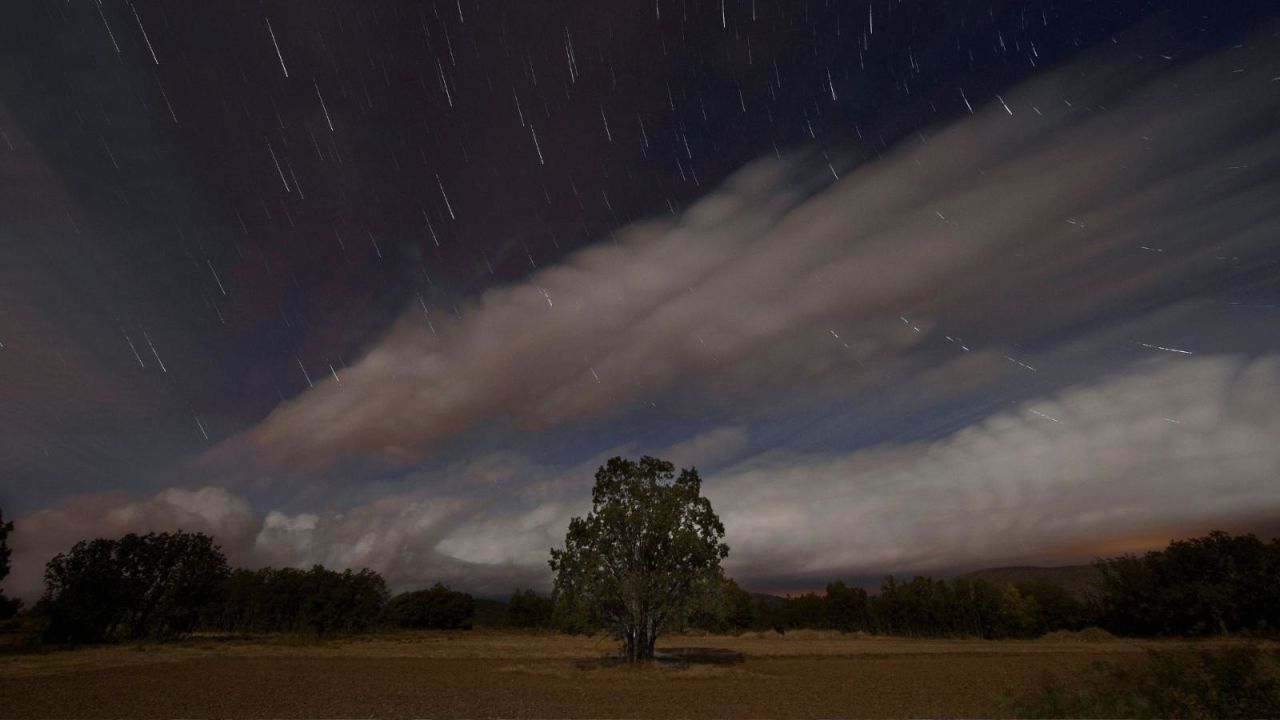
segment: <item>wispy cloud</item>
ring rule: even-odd
[[[1261,170],[1280,160],[1280,139],[1257,116],[1259,92],[1272,93],[1264,73],[1235,73],[1224,59],[1213,59],[1171,75],[1149,76],[1143,63],[1083,63],[1010,92],[972,116],[922,136],[822,187],[804,161],[757,163],[673,220],[640,224],[530,276],[526,282],[488,291],[453,319],[416,305],[337,382],[327,378],[220,451],[236,457],[251,448],[276,466],[313,474],[350,458],[373,458],[394,466],[413,464],[482,422],[535,431],[608,416],[660,400],[751,404],[802,387],[807,396],[831,396],[852,388],[890,385],[923,370],[907,360],[927,337],[950,340],[958,369],[987,374],[993,365],[963,359],[969,351],[999,354],[1025,373],[1037,371],[1003,345],[1095,318],[1176,281],[1215,271],[1224,255],[1246,259],[1265,248],[1280,225],[1274,203],[1275,179]]]

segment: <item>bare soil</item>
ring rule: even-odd
[[[606,639],[475,631],[450,633],[421,632],[317,642],[286,638],[200,638],[174,645],[119,646],[0,656],[0,717],[30,718],[183,717],[248,718],[460,717],[475,718],[967,717],[1000,715],[1006,694],[1034,688],[1046,674],[1068,679],[1080,677],[1093,661],[1137,662],[1148,643],[1119,640],[1080,642],[1069,638],[1037,641],[918,640],[807,633],[664,638],[659,644],[662,661],[644,669],[622,666],[609,657],[616,647]]]

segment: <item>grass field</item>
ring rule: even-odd
[[[1172,644],[1121,640],[1085,642],[1068,638],[1024,641],[936,640],[855,637],[812,632],[664,638],[658,645],[664,661],[643,669],[619,666],[608,659],[616,646],[602,638],[472,631],[403,633],[316,642],[285,638],[201,638],[170,645],[117,646],[0,656],[0,717],[152,717],[376,717],[565,718],[1001,716],[1007,695],[1033,689],[1047,673],[1071,683],[1099,659],[1118,664],[1141,661],[1144,649]]]

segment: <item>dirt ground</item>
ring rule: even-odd
[[[290,639],[199,638],[175,645],[122,646],[0,656],[0,716],[17,718],[196,717],[356,718],[361,717],[573,718],[999,716],[1005,695],[1035,687],[1045,674],[1077,678],[1093,661],[1132,662],[1153,644],[1119,640],[955,641],[867,638],[811,633],[666,638],[658,644],[665,661],[643,670],[619,666],[608,659],[616,647],[606,640],[547,635],[480,633],[409,633],[317,643]]]

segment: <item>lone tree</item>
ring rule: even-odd
[[[682,618],[700,597],[715,590],[724,580],[720,563],[730,550],[722,541],[725,528],[700,490],[701,481],[695,469],[684,469],[675,477],[673,464],[647,456],[635,462],[619,457],[611,458],[595,475],[592,511],[584,518],[572,518],[562,550],[552,549],[549,564],[556,574],[553,596],[563,614],[574,615],[589,627],[602,627],[614,633],[622,643],[627,658],[631,663],[652,658],[657,635]]]

